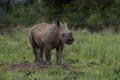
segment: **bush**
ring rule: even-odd
[[[64,6],[64,10],[62,15],[62,18],[61,19],[63,22],[68,22],[71,27],[71,28],[78,29],[78,28],[83,28],[83,26],[85,26],[86,25],[85,18],[86,18],[86,15],[79,8],[77,8],[78,6],[77,4],[76,5],[74,5],[74,2],[71,2],[70,4],[68,4],[66,6]],[[74,6],[73,5],[74,5]]]
[[[0,28],[6,27],[10,27],[11,22],[12,22],[10,17],[11,16],[7,15],[7,13],[6,13],[1,10],[0,11]]]
[[[99,13],[94,12],[90,13],[90,14],[86,20],[87,26],[88,24],[88,29],[92,30],[93,31],[99,31],[103,29],[104,27],[103,21],[101,13]]]
[[[16,0],[7,0],[9,3],[9,9],[6,5],[8,2],[3,2],[5,3],[0,2],[5,6],[0,6],[1,11],[0,12],[0,26],[10,26],[25,25],[29,25],[34,24],[39,22],[39,23],[44,21],[46,22],[50,22],[54,21],[59,20],[63,22],[68,22],[71,28],[77,29],[82,28],[82,29],[87,28],[92,31],[99,31],[103,29],[108,28],[111,26],[114,26],[114,30],[117,32],[118,32],[120,24],[120,0],[105,0],[101,1],[97,0],[88,1],[84,0],[50,0],[52,1],[44,0],[25,0],[23,1],[19,0],[17,1],[23,4],[19,5],[21,4],[17,4]],[[13,3],[11,3],[11,1],[13,1]],[[15,2],[16,2],[15,5],[14,2]],[[34,2],[31,2],[32,1]]]

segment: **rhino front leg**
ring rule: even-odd
[[[59,45],[56,49],[57,52],[56,57],[57,59],[56,63],[58,64],[62,64],[61,60],[63,48],[65,46],[63,44],[59,44]]]
[[[46,64],[52,64],[51,61],[51,52],[49,51],[51,51],[50,47],[46,46],[45,49],[45,54],[46,60]]]

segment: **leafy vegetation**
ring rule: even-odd
[[[28,38],[28,29],[23,28],[15,28],[15,30],[13,30],[13,36],[9,35],[6,33],[0,35],[0,45],[3,45],[1,46],[0,47],[0,80],[47,80],[94,80],[119,80],[120,78],[120,59],[119,55],[120,49],[119,50],[120,44],[120,34],[108,34],[100,33],[86,34],[81,33],[81,31],[73,31],[75,40],[75,42],[71,45],[70,46],[66,45],[64,51],[63,50],[62,60],[64,65],[55,65],[56,58],[55,53],[55,52],[53,49],[51,56],[52,54],[52,65],[47,65],[43,67],[33,69],[34,64],[33,63],[33,55],[32,50],[29,43]],[[28,64],[30,65],[29,68],[26,66],[25,65],[25,69],[20,68],[23,66],[19,66],[17,65]],[[19,29],[19,33],[18,31]]]
[[[120,20],[120,0],[102,0],[104,1],[98,0],[93,0],[89,1],[85,0],[50,0],[52,1],[44,0],[0,0],[0,27],[4,28],[5,27],[14,27],[20,25],[29,25],[37,23],[46,22],[50,22],[54,21],[59,20],[63,22],[68,22],[70,25],[70,27],[75,29],[82,28],[86,28],[92,31],[99,31],[103,30],[107,28],[111,28],[114,32],[119,32]]]

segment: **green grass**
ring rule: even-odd
[[[73,44],[71,45],[66,45],[63,52],[62,57],[62,62],[66,65],[68,65],[67,68],[62,66],[56,65],[55,64],[56,59],[55,54],[55,50],[52,51],[52,65],[49,65],[42,69],[34,70],[31,69],[31,73],[28,75],[26,74],[28,73],[21,70],[15,71],[1,67],[0,68],[0,80],[120,80],[120,55],[120,34],[103,34],[99,33],[87,34],[81,34],[81,32],[79,31],[73,31],[75,40]],[[26,63],[30,63],[32,64],[34,60],[31,47],[29,43],[28,36],[28,29],[21,29],[18,31],[13,31],[13,37],[7,34],[0,35],[0,64],[15,64]]]

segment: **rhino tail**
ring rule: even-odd
[[[30,40],[31,44],[33,47],[37,47],[38,48],[39,47],[34,38],[32,32],[30,34]]]

